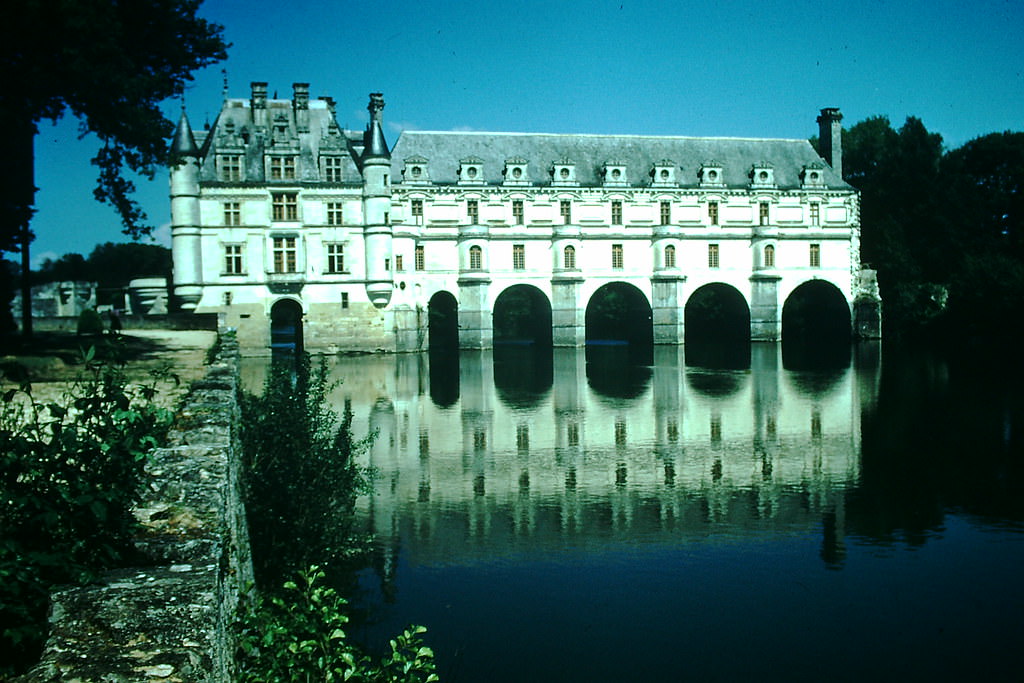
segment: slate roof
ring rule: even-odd
[[[650,184],[649,172],[657,162],[668,159],[681,169],[676,176],[680,188],[698,187],[698,172],[701,166],[713,160],[722,167],[726,188],[750,188],[750,168],[767,162],[774,169],[775,183],[779,189],[801,188],[800,173],[805,166],[817,165],[823,171],[825,187],[830,189],[853,190],[822,159],[807,140],[785,139],[710,138],[662,136],[403,131],[391,151],[393,177],[401,179],[405,159],[417,156],[428,158],[429,176],[434,183],[456,183],[460,159],[474,156],[483,159],[483,174],[486,184],[501,184],[506,160],[521,156],[529,161],[527,174],[534,185],[550,185],[552,162],[568,159],[576,164],[576,177],[580,186],[602,186],[601,168],[612,160],[626,163],[628,186],[643,187]]]

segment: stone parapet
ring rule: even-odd
[[[240,479],[240,446],[238,442],[238,345],[233,336],[221,334],[219,354],[203,379],[193,384],[166,446],[154,452],[148,464],[146,490],[135,512],[144,529],[136,544],[142,558],[138,567],[109,571],[94,585],[57,590],[51,597],[50,633],[41,662],[21,681],[179,681],[226,682],[234,679],[233,652],[230,632],[242,589],[254,580]]]

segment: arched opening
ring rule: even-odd
[[[689,298],[684,309],[685,349],[687,365],[725,369],[738,369],[750,367],[750,313],[748,305],[740,292],[733,287],[722,283],[712,283],[698,288]]]
[[[454,296],[446,291],[439,291],[432,296],[428,303],[428,330],[429,390],[432,401],[439,407],[450,407],[458,401],[460,390],[459,375],[458,330],[458,305]]]
[[[600,287],[591,297],[587,305],[585,321],[586,329],[586,342],[588,346],[613,345],[628,345],[632,347],[649,347],[653,341],[652,309],[643,293],[632,285],[615,281]]]
[[[273,304],[271,311],[271,352],[298,353],[303,350],[302,308],[299,303],[291,299],[281,299]]]
[[[458,349],[458,305],[454,296],[446,291],[441,291],[434,294],[428,302],[428,348],[431,352],[438,351],[449,351]]]
[[[850,308],[841,291],[833,284],[824,280],[812,280],[799,285],[787,298],[782,311],[783,365],[788,369],[810,369],[824,367],[845,366],[849,364],[852,333]]]
[[[493,336],[495,346],[506,345],[519,345],[552,346],[552,315],[550,303],[544,293],[535,287],[528,285],[514,285],[503,291],[496,300],[493,311]]]

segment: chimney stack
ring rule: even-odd
[[[841,137],[842,131],[841,121],[843,117],[838,108],[822,108],[817,119],[819,126],[819,152],[823,159],[829,164],[839,177],[843,178],[842,159],[842,141]]]
[[[267,123],[266,109],[267,103],[267,82],[251,82],[251,106],[254,125],[258,128],[266,129]]]
[[[296,125],[299,132],[309,132],[309,83],[301,83],[297,82],[293,84],[293,106],[295,113],[296,121]]]

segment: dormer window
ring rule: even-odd
[[[503,171],[503,184],[515,186],[526,185],[530,183],[527,172],[527,160],[519,157],[505,160],[505,167]]]
[[[552,184],[558,186],[578,186],[575,164],[571,161],[567,159],[562,160],[554,163],[552,167]]]
[[[801,174],[802,186],[806,188],[820,188],[824,186],[824,167],[816,162],[803,167]]]
[[[296,177],[296,159],[292,156],[271,156],[269,162],[269,180],[294,180]]]
[[[761,162],[753,166],[749,174],[752,188],[775,188],[774,169],[768,162]]]
[[[655,163],[649,174],[651,178],[652,186],[657,187],[672,187],[677,185],[676,166],[671,160],[665,159]]]
[[[720,187],[724,186],[724,179],[723,168],[721,164],[715,161],[710,161],[701,166],[698,173],[699,183],[701,187]]]
[[[627,185],[626,166],[624,162],[614,161],[606,162],[602,170],[603,181],[605,186],[623,186]]]
[[[430,182],[427,163],[427,159],[418,155],[404,160],[403,179],[403,183],[425,184]]]
[[[475,157],[472,157],[460,160],[459,175],[458,184],[472,184],[477,185],[483,183],[482,160]]]

